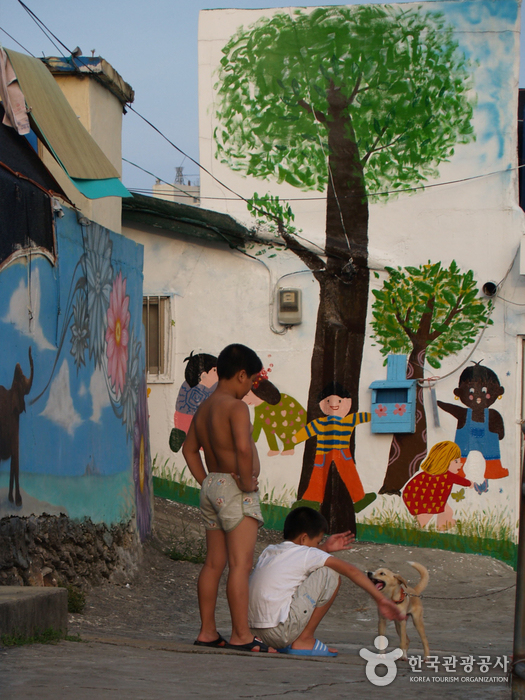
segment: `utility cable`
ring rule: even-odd
[[[433,384],[445,379],[459,371],[470,359],[478,347],[485,332],[488,326],[496,304],[493,304],[482,329],[481,330],[475,343],[465,360],[454,369],[441,376],[434,376],[418,380],[418,382],[422,387],[424,383]],[[498,291],[502,287],[511,271],[520,250],[520,246],[519,245],[506,272],[502,279],[497,285]],[[497,292],[494,298],[499,298],[499,293]]]
[[[207,174],[222,187],[233,194],[237,199],[236,201],[241,200],[247,203],[248,201],[246,198],[221,181],[196,160],[187,154],[172,141],[159,129],[150,121],[128,103],[128,108],[152,128],[165,140],[182,155],[193,163],[201,170]],[[464,182],[494,175],[519,169],[525,166],[525,164],[513,168],[509,168],[489,173],[451,181],[426,185],[421,185],[400,190],[388,190],[371,194],[371,196],[381,196],[391,194],[399,194],[405,192],[415,191]],[[71,51],[37,16],[22,0],[18,0],[19,3],[37,24],[48,38],[46,31],[57,40],[64,49],[72,56]],[[289,201],[326,200],[325,196],[321,197],[314,197],[292,198],[283,199],[280,201]],[[289,233],[291,235],[301,239],[316,247],[326,255],[326,250],[317,244],[296,233]],[[318,121],[316,121],[320,146],[324,154],[325,153],[320,134]],[[341,217],[342,213],[338,196],[334,188],[332,187],[339,209]],[[342,220],[342,224],[349,249],[350,247],[347,233]],[[87,66],[91,73],[95,78],[100,80],[99,76]],[[296,35],[297,37],[297,32],[295,24],[295,20],[291,17]],[[257,207],[253,208],[263,214],[268,214]],[[78,69],[73,60],[73,66],[77,72]],[[308,83],[308,76],[305,72],[305,76]],[[280,224],[284,226],[284,222],[279,221]],[[347,260],[342,256],[336,256],[341,258]],[[215,198],[224,200],[227,198]],[[299,40],[297,45],[300,47]],[[133,165],[130,161],[126,161]],[[315,118],[315,111],[313,113]]]
[[[196,165],[213,179],[220,185],[240,199],[247,203],[248,201],[246,198],[235,191],[216,177],[204,166],[187,154],[174,143],[159,129],[150,121],[129,104],[128,103],[128,108],[152,128],[165,140],[180,153]]]
[[[525,164],[517,166],[470,177],[449,181],[417,186],[401,190],[387,190],[375,193],[369,193],[373,197],[394,194],[400,194],[411,191],[426,190],[431,188],[466,182],[499,174],[508,173],[519,170],[525,167]],[[280,197],[280,201],[284,202],[305,201],[326,201],[326,196],[314,196],[312,197]],[[226,197],[222,197],[202,196],[201,199],[209,200],[230,201],[238,201],[239,197],[232,198]]]
[[[169,183],[161,178],[155,175],[151,172],[127,159],[123,157],[122,158],[123,161],[144,172],[150,175],[155,178],[159,181],[171,187],[178,192],[182,193],[190,198],[195,199],[200,198],[179,187],[173,183]]]
[[[4,32],[8,37],[27,53],[33,57],[33,58],[37,58],[10,34],[4,29],[0,26],[0,31]]]
[[[217,197],[201,197],[205,199],[227,201],[247,201],[247,199],[222,182],[196,160],[187,154],[175,144],[159,129],[128,103],[129,109],[135,113],[182,155],[187,158],[201,170],[205,172],[220,185],[236,196],[232,199]],[[370,196],[381,196],[416,191],[465,182],[521,169],[525,164],[479,175],[443,182],[421,185],[395,190],[386,190],[378,192],[370,192]],[[72,55],[70,49],[60,41],[22,0],[17,0],[43,31],[44,29],[55,38],[68,53]],[[326,195],[317,197],[298,197],[280,198],[282,202],[326,200]],[[3,30],[14,41],[30,55],[35,57],[17,41]],[[94,77],[99,78],[89,65],[86,66]],[[74,66],[78,71],[78,66]]]
[[[22,0],[18,0],[19,3],[29,15],[41,30],[51,42],[63,57],[65,57],[61,50],[54,43],[48,36],[47,32],[67,51],[70,56],[72,53],[68,47],[64,44],[60,40],[37,16]]]

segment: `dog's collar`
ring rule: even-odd
[[[402,587],[401,589],[401,596],[399,599],[399,600],[392,599],[395,604],[400,604],[404,601],[406,597],[406,593],[404,589]]]

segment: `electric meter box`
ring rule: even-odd
[[[302,293],[300,289],[278,289],[277,298],[278,313],[277,314],[278,322],[283,325],[296,325],[302,323]]]
[[[370,386],[372,390],[371,423],[371,433],[415,433],[417,381],[406,379],[406,371],[407,359],[406,355],[389,355],[387,359],[387,379],[373,382]]]

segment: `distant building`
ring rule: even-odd
[[[153,187],[153,197],[169,201],[192,206],[200,206],[200,184],[197,184],[198,177],[193,180],[183,177],[183,167],[176,167],[177,174],[173,184],[163,182],[158,178]]]

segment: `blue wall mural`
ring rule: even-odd
[[[6,446],[8,432],[0,428],[0,516],[63,513],[74,519],[87,518],[108,524],[128,521],[135,511],[141,538],[149,533],[151,522],[151,473],[142,314],[142,247],[98,225],[79,225],[75,212],[64,209],[64,217],[56,219],[57,262],[53,265],[48,257],[25,250],[0,271],[0,425],[19,422],[19,439]],[[13,410],[13,385],[22,387]],[[16,483],[18,448],[19,489]]]

